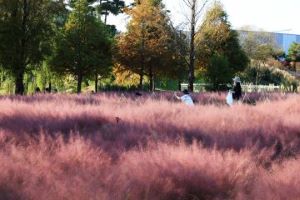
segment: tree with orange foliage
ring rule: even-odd
[[[120,65],[120,69],[127,70],[140,75],[140,88],[143,89],[143,84],[144,76],[148,76],[150,81],[150,90],[152,91],[155,89],[154,80],[157,76],[166,74],[177,63],[180,57],[175,49],[174,40],[175,35],[173,30],[166,10],[164,10],[164,6],[161,2],[161,0],[141,0],[136,2],[135,6],[126,12],[132,17],[127,27],[128,30],[117,38],[117,45],[116,60]]]

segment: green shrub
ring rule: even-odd
[[[267,85],[271,84],[278,85],[282,85],[285,87],[291,87],[291,86],[296,89],[299,84],[299,82],[296,78],[286,71],[273,67],[269,67],[261,66],[260,67],[256,66],[248,66],[244,72],[240,74],[241,78],[242,78],[243,82],[253,83],[259,85]]]

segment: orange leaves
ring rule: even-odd
[[[128,31],[120,36],[117,43],[118,50],[117,62],[132,72],[138,72],[144,68],[147,69],[144,73],[148,74],[148,69],[155,73],[162,69],[163,71],[166,64],[166,60],[170,59],[170,53],[171,49],[168,48],[169,44],[172,39],[171,29],[169,23],[169,18],[165,14],[161,6],[154,6],[156,4],[149,0],[144,0],[130,10],[128,10],[131,20],[128,25]]]

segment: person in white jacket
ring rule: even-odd
[[[230,84],[226,85],[230,88],[232,88],[232,89],[230,89],[226,98],[226,101],[229,106],[231,106],[236,102],[240,102],[240,101],[242,94],[241,81],[239,77],[237,75],[234,79],[233,77],[234,85],[233,83],[233,88],[232,87]]]
[[[186,88],[183,92],[184,95],[180,97],[179,97],[175,91],[174,96],[179,100],[180,100],[187,105],[192,106],[194,106],[194,103],[191,96],[190,96],[188,91]]]

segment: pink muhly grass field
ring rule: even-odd
[[[24,97],[8,96],[0,96],[0,199],[92,199],[117,200],[130,199],[134,200],[153,199],[272,199],[298,199],[300,195],[300,162],[298,158],[300,147],[300,95],[266,94],[249,94],[248,99],[256,104],[239,104],[232,107],[225,106],[225,93],[205,93],[193,95],[196,103],[195,107],[189,107],[175,101],[171,93],[146,94],[139,96],[128,93],[104,93],[96,95],[40,95]]]

